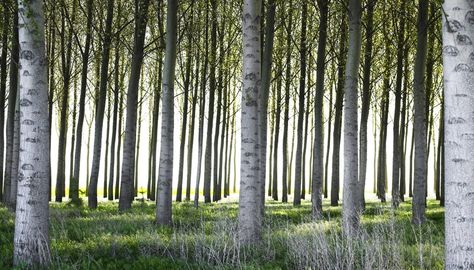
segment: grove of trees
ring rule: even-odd
[[[240,0],[106,0],[4,0],[1,5],[0,100],[0,199],[15,214],[14,265],[47,265],[51,262],[49,243],[49,202],[84,204],[94,212],[105,201],[117,201],[120,213],[130,211],[135,200],[156,201],[156,226],[173,227],[173,206],[185,200],[196,206],[238,199],[238,238],[242,245],[257,245],[262,242],[267,201],[280,201],[298,207],[306,200],[311,202],[311,219],[317,222],[324,220],[326,200],[332,206],[342,205],[342,232],[348,239],[357,235],[367,200],[378,200],[396,210],[405,201],[411,201],[411,219],[414,226],[426,224],[427,199],[432,197],[445,207],[445,269],[471,269],[474,265],[473,197],[474,191],[472,92],[474,85],[474,2],[470,0],[394,0]]]

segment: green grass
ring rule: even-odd
[[[256,247],[241,247],[236,238],[238,205],[234,201],[201,206],[198,210],[190,203],[174,203],[173,208],[173,228],[167,228],[155,226],[155,205],[150,202],[135,202],[132,209],[125,213],[118,213],[117,203],[103,203],[95,210],[63,204],[51,203],[50,218],[50,229],[52,269],[252,269],[299,269],[311,267],[315,269],[337,269],[352,264],[355,269],[365,268],[380,269],[392,268],[407,269],[442,269],[444,254],[444,210],[434,201],[429,201],[427,211],[428,222],[419,228],[411,225],[411,203],[403,203],[398,210],[392,211],[389,204],[369,203],[363,216],[360,236],[351,240],[342,236],[340,229],[341,207],[331,207],[324,203],[324,221],[314,222],[310,219],[311,209],[310,202],[304,201],[302,206],[294,207],[290,204],[284,204],[267,201],[263,243]],[[12,262],[14,216],[2,205],[0,214],[0,269],[10,269]]]

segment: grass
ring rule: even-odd
[[[390,204],[368,203],[363,217],[360,232],[352,239],[344,238],[340,231],[341,207],[331,207],[325,202],[325,219],[315,223],[310,219],[311,203],[305,200],[300,207],[268,201],[264,224],[264,238],[261,245],[254,247],[242,247],[236,239],[238,204],[234,202],[225,202],[209,205],[202,204],[198,210],[190,203],[174,203],[173,208],[173,228],[167,228],[155,226],[155,205],[150,202],[135,202],[132,209],[125,213],[118,213],[116,202],[103,203],[95,210],[63,204],[51,203],[50,226],[52,269],[277,269],[346,269],[350,264],[355,269],[442,269],[444,257],[444,210],[434,201],[428,201],[427,216],[428,222],[419,228],[411,225],[411,203],[403,203],[397,211],[391,211]],[[14,217],[4,206],[0,208],[0,269],[9,269],[12,265]]]

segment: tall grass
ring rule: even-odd
[[[443,254],[442,209],[431,204],[428,213],[429,223],[420,227],[415,227],[410,224],[409,204],[404,204],[396,211],[369,203],[358,233],[350,239],[342,234],[340,224],[340,208],[326,206],[325,219],[313,222],[310,218],[310,203],[306,202],[300,207],[293,207],[289,204],[267,203],[263,242],[257,246],[241,246],[237,238],[237,226],[236,219],[238,207],[235,202],[204,205],[196,209],[189,203],[174,204],[174,223],[171,228],[157,227],[154,221],[154,206],[151,202],[135,203],[131,212],[118,213],[116,203],[101,204],[95,212],[86,208],[52,204],[51,214],[52,268],[59,269],[222,269],[441,269],[443,264]],[[0,217],[6,224],[0,224],[2,235],[0,246],[2,257],[12,252],[13,216],[0,207]],[[0,262],[0,269],[7,268],[11,265],[11,255]]]

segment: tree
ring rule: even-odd
[[[259,138],[258,133],[258,93],[260,88],[261,78],[261,47],[260,30],[261,2],[258,0],[244,0],[243,9],[243,21],[242,25],[243,37],[243,83],[241,127],[241,169],[238,222],[239,234],[239,239],[242,243],[251,244],[260,241],[261,237],[261,227],[262,219],[260,206],[260,189],[261,185],[258,171],[260,164],[258,150],[257,146]]]
[[[443,8],[444,12],[442,24],[443,44],[444,88],[444,120],[445,136],[444,141],[445,147],[445,183],[446,201],[445,224],[445,264],[446,269],[460,269],[471,268],[474,264],[473,249],[471,248],[474,237],[472,226],[474,210],[470,198],[472,194],[472,182],[474,177],[472,168],[473,164],[472,137],[474,130],[472,111],[474,103],[471,97],[474,86],[472,79],[473,68],[472,63],[472,57],[474,34],[474,5],[471,1],[453,0],[444,2]],[[419,218],[423,216],[413,216]]]
[[[329,4],[329,0],[318,0],[318,4],[320,16],[318,47],[316,69],[317,69],[315,101],[314,109],[315,119],[315,133],[313,151],[314,155],[312,173],[313,173],[312,192],[312,214],[314,218],[319,218],[322,213],[322,192],[324,172],[323,164],[324,162],[324,125],[323,112],[324,82],[325,72],[326,52],[327,30]]]
[[[163,80],[162,89],[163,93],[161,142],[159,171],[156,204],[157,202],[156,217],[157,223],[161,225],[171,225],[172,217],[171,209],[172,207],[172,186],[173,170],[174,116],[174,85],[176,58],[177,42],[177,12],[178,0],[168,0],[167,11],[166,40],[166,45],[165,60],[163,68]]]
[[[343,228],[345,234],[351,236],[356,232],[359,224],[359,216],[357,204],[358,202],[358,187],[359,183],[358,178],[358,106],[358,71],[361,49],[361,4],[360,0],[350,0],[348,8],[349,42],[344,89],[345,94],[344,105],[344,173],[343,200]]]
[[[111,45],[112,41],[111,33],[112,29],[113,12],[114,4],[114,0],[107,0],[107,14],[104,37],[102,48],[101,68],[99,92],[99,97],[96,109],[95,127],[94,148],[92,166],[88,192],[88,206],[93,209],[97,208],[97,193],[98,179],[101,159],[102,139],[103,123],[106,99],[107,97],[107,93],[108,71]]]
[[[307,12],[307,0],[302,0],[302,13],[301,17],[302,21],[301,29],[300,46],[299,50],[300,52],[300,70],[299,89],[298,96],[299,96],[297,128],[297,143],[295,161],[295,175],[294,188],[293,205],[301,205],[301,193],[302,171],[302,163],[304,159],[302,151],[303,145],[303,130],[305,110],[304,101],[305,103],[306,71],[306,56],[307,52],[306,37]]]
[[[360,183],[359,188],[359,205],[363,210],[365,206],[365,186],[367,169],[367,127],[372,93],[371,88],[371,79],[372,58],[373,42],[374,28],[373,24],[374,10],[376,4],[376,0],[369,0],[367,3],[367,8],[366,39],[362,77],[363,75],[362,84],[362,100],[361,117],[359,133],[360,139],[359,146],[360,144],[359,155],[359,179]]]
[[[121,177],[121,183],[119,203],[119,210],[123,211],[130,208],[134,195],[134,191],[133,182],[135,166],[136,135],[137,115],[138,93],[138,89],[140,77],[140,72],[143,61],[143,54],[145,37],[145,33],[148,13],[149,0],[140,0],[136,2],[135,10],[135,24],[134,41],[130,77],[128,88],[127,101],[127,109],[125,133]]]
[[[426,118],[426,113],[425,108],[426,104],[425,87],[425,76],[427,49],[428,4],[428,0],[419,0],[417,30],[417,37],[416,56],[414,70],[414,82],[413,86],[414,96],[414,129],[418,132],[414,132],[415,150],[415,170],[413,189],[412,221],[415,225],[424,223],[425,219],[426,189],[427,181],[427,153]]]
[[[7,6],[7,1],[3,1],[3,10],[2,33],[1,40],[2,46],[0,58],[0,149],[3,149],[0,153],[0,172],[3,172],[4,155],[3,151],[4,147],[4,133],[5,111],[5,95],[6,91],[7,69],[8,40],[10,14],[9,9]],[[3,173],[0,173],[0,200],[4,199],[3,198]]]
[[[44,266],[48,265],[50,261],[49,244],[49,208],[48,204],[49,198],[49,168],[50,164],[48,95],[47,72],[47,61],[45,50],[43,8],[42,1],[31,0],[27,2],[20,0],[18,5],[19,19],[20,71],[20,107],[21,115],[20,138],[19,169],[18,195],[16,209],[14,241],[14,265],[24,264],[31,266],[38,264]]]

